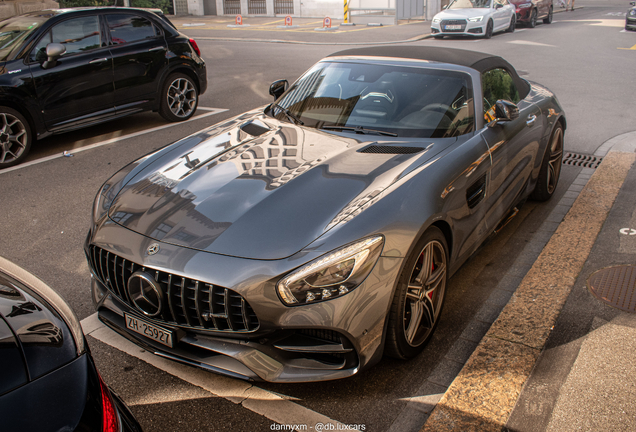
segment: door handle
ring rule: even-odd
[[[108,60],[107,58],[103,58],[99,59],[95,59],[90,61],[89,64],[95,64],[104,62]]]
[[[537,115],[531,114],[533,115],[529,115],[526,123],[529,127],[534,125],[535,122],[537,117],[535,116]]]
[[[165,50],[165,47],[161,46],[159,46],[157,47],[151,48],[147,51],[152,52],[157,51],[161,51]]]

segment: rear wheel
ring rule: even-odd
[[[161,97],[160,115],[170,122],[183,121],[189,119],[195,112],[198,105],[198,90],[192,79],[187,75],[180,73],[174,73],[169,76],[164,83],[162,90]]]
[[[487,24],[487,25],[484,37],[485,39],[489,39],[492,37],[493,31],[493,24],[492,20],[489,20]]]
[[[418,241],[411,256],[407,260],[399,280],[389,315],[385,351],[388,356],[403,359],[411,358],[420,353],[432,334],[438,322],[443,303],[448,275],[448,248],[443,234],[437,227],[429,227]]]
[[[552,197],[557,186],[559,180],[563,156],[563,127],[558,123],[553,132],[541,166],[536,186],[530,197],[535,200],[540,201],[546,201]]]
[[[533,9],[531,15],[528,25],[530,28],[534,28],[536,27],[537,19],[537,10],[535,9]]]
[[[546,24],[551,24],[553,19],[553,9],[552,5],[549,9],[549,11],[548,16],[543,19],[543,23]]]
[[[0,106],[0,169],[9,167],[17,164],[23,161],[30,149],[32,138],[32,131],[28,122],[24,116],[17,111],[8,107]]]

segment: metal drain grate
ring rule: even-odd
[[[636,312],[636,266],[624,265],[602,269],[592,274],[587,281],[588,287],[593,295],[602,301],[621,310],[634,313]]]
[[[599,166],[603,158],[592,155],[574,153],[570,152],[564,152],[563,164],[566,165],[576,166],[595,169]]]

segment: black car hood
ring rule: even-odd
[[[224,255],[257,259],[280,259],[293,255],[326,232],[345,216],[354,213],[360,205],[376,196],[407,172],[424,163],[456,139],[431,140],[385,141],[382,136],[327,132],[298,126],[253,113],[187,138],[165,149],[162,156],[146,166],[123,187],[108,210],[110,219],[133,231],[160,241]]]

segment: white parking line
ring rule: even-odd
[[[98,340],[127,354],[146,362],[159,369],[194,385],[198,386],[216,396],[225,398],[232,402],[282,425],[307,425],[308,430],[318,424],[322,425],[334,425],[323,430],[344,430],[343,424],[291,401],[292,398],[265,390],[246,382],[211,373],[203,370],[167,360],[142,349],[101,323],[96,313],[81,321],[84,333]]]
[[[164,125],[149,129],[110,139],[90,145],[74,149],[70,152],[74,154],[100,147],[106,145],[115,143],[127,139],[154,132],[207,117],[228,111],[228,109],[198,107],[197,110],[205,111],[209,111],[208,113],[192,117],[192,118],[184,122],[179,122],[169,123]],[[0,170],[0,174],[2,174],[28,167],[59,158],[64,157],[64,153],[60,153],[45,157],[8,168]]]

